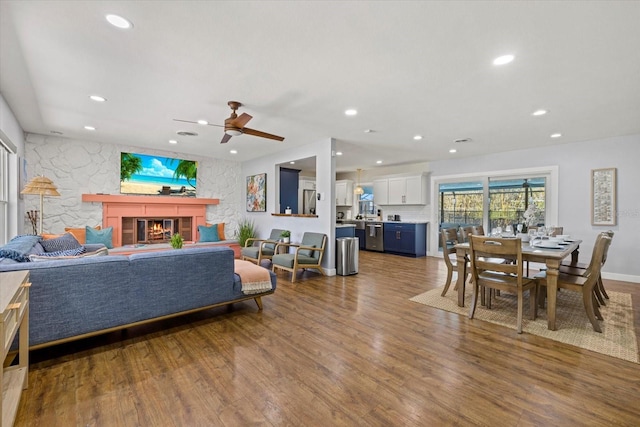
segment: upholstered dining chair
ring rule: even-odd
[[[457,228],[445,228],[441,230],[441,239],[443,256],[447,270],[447,279],[443,290],[441,296],[445,296],[450,286],[454,269],[457,270],[457,264],[456,259],[451,257],[451,254],[456,254],[456,250],[454,247],[458,242],[458,232]]]
[[[326,246],[327,238],[326,234],[311,232],[304,232],[301,244],[283,243],[278,243],[275,248],[276,253],[272,258],[272,271],[275,272],[277,268],[292,272],[291,282],[296,282],[297,270],[301,269],[305,270],[309,268],[317,269],[324,276],[324,272],[321,265]],[[287,248],[294,251],[287,253],[278,253],[280,247]]]
[[[274,254],[277,243],[283,230],[279,229],[272,229],[268,239],[250,238],[246,240],[245,247],[241,248],[241,259],[256,263],[257,265],[261,265],[262,260],[270,260]]]
[[[573,275],[560,272],[557,279],[557,283],[558,289],[567,289],[573,291],[581,292],[586,314],[593,328],[597,332],[603,332],[597,320],[603,320],[595,300],[594,289],[600,276],[603,260],[612,239],[606,233],[602,233],[597,236],[593,251],[592,257],[588,267],[583,276]],[[547,293],[542,289],[546,287],[546,271],[542,271],[534,277],[537,279],[540,286],[540,301]]]
[[[522,248],[521,239],[488,237],[472,235],[470,239],[470,250],[471,272],[473,280],[473,292],[469,318],[473,319],[481,289],[490,291],[485,293],[486,297],[486,308],[491,309],[491,290],[511,292],[516,294],[517,300],[517,333],[522,333],[522,322],[525,290],[529,293],[530,317],[533,321],[537,315],[537,283],[535,279],[524,276],[523,271]],[[496,263],[486,261],[493,258],[513,259],[513,263]]]

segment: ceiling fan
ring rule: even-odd
[[[198,124],[206,124],[212,126],[224,127],[225,134],[220,143],[226,143],[230,140],[232,136],[238,136],[244,134],[256,136],[279,141],[283,141],[284,137],[279,136],[256,130],[245,127],[245,126],[253,117],[245,112],[238,116],[236,110],[243,105],[239,102],[235,101],[229,101],[228,104],[232,111],[231,116],[225,120],[224,126],[198,121],[198,122],[176,119],[173,120],[176,121]]]

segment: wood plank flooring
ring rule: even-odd
[[[259,313],[253,300],[221,308],[32,352],[29,385],[22,398],[15,426],[422,426],[456,425],[517,426],[636,426],[640,425],[640,365],[616,359],[499,326],[414,303],[409,298],[443,284],[447,273],[442,259],[428,257],[415,259],[360,251],[359,275],[328,277],[307,271],[292,285],[287,272],[280,272],[276,294],[263,298],[264,311]],[[640,330],[640,284],[605,281],[607,289],[632,293],[636,316],[636,332]]]

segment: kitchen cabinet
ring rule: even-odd
[[[301,179],[300,181],[299,188],[303,190],[316,190],[316,184],[315,180],[307,179]]]
[[[374,201],[376,205],[388,205],[389,192],[388,185],[388,179],[377,179],[379,180],[374,180],[373,185],[374,197]]]
[[[384,252],[408,256],[417,257],[426,256],[426,223],[392,223],[386,222],[384,225]]]
[[[427,203],[427,177],[424,175],[415,175],[417,176],[399,177],[384,179],[374,181],[374,199],[377,205],[423,205]],[[380,198],[377,196],[380,191]]]
[[[336,206],[352,206],[353,204],[354,190],[353,185],[353,181],[347,180],[342,180],[340,181],[336,181],[335,187],[336,197]]]

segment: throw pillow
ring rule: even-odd
[[[311,257],[314,251],[310,249],[300,249],[298,252],[299,255],[302,255]],[[308,247],[316,247],[315,245],[311,245]]]
[[[220,241],[220,239],[217,226],[208,226],[210,227],[199,225],[198,228],[199,234],[199,238],[200,236],[199,242],[216,242]]]
[[[48,240],[57,238],[62,236],[62,234],[47,234],[45,233],[41,235],[41,236],[43,240]]]
[[[43,247],[46,252],[54,252],[75,249],[79,248],[82,246],[75,238],[71,233],[67,233],[57,238],[47,240],[43,240],[41,243]]]
[[[65,227],[65,232],[68,232],[72,234],[77,239],[80,244],[85,244],[86,242],[86,227],[78,228]],[[96,226],[95,229],[100,231],[101,227],[102,226]]]
[[[86,232],[86,244],[103,244],[109,249],[113,248],[112,237],[113,227],[108,227],[101,230],[97,230],[88,226],[85,228]]]
[[[206,223],[206,226],[210,226],[209,227],[213,226],[217,226],[218,232],[219,240],[226,240],[226,238],[224,232],[225,223],[221,223],[215,224]]]

